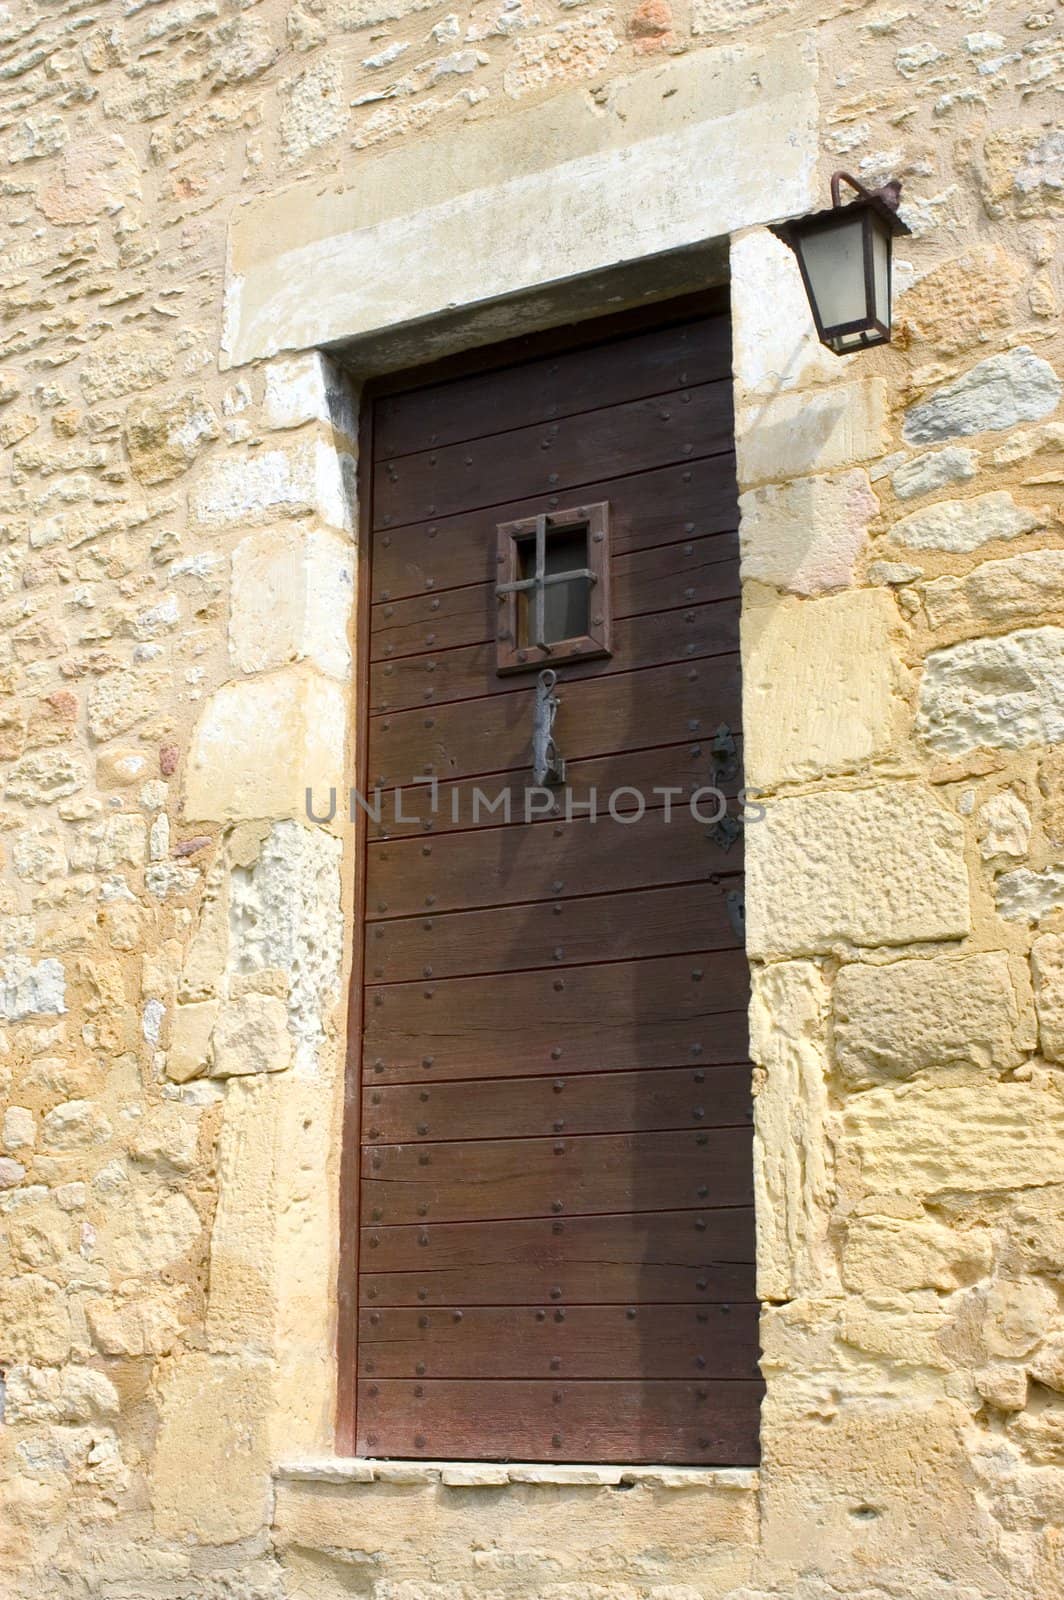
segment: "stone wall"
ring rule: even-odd
[[[15,1600],[487,1599],[728,1600],[1040,1600],[1064,1592],[1064,556],[1059,221],[1063,208],[1060,9],[1043,0],[943,0],[935,6],[808,0],[476,0],[459,13],[431,0],[30,0],[0,13],[0,442],[6,466],[0,569],[1,812],[0,1593]],[[575,93],[622,154],[626,94],[683,55],[753,94],[768,45],[817,76],[819,185],[836,165],[906,183],[896,345],[840,362],[814,344],[793,262],[757,221],[758,159],[728,164],[740,226],[732,242],[750,781],[765,791],[766,818],[748,828],[760,1270],[767,1394],[761,1479],[531,1479],[274,1470],[331,1449],[340,1097],[352,866],[345,827],[309,824],[303,791],[344,780],[351,706],[355,397],[328,360],[310,352],[228,366],[227,233],[244,211],[299,180],[324,198],[372,187],[386,157],[498,121],[501,137]]]

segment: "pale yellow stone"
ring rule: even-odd
[[[10,1277],[0,1301],[0,1359],[4,1362],[26,1361],[54,1364],[64,1361],[70,1352],[72,1334],[71,1319],[66,1296],[62,1290],[43,1276],[30,1272]]]
[[[749,596],[743,619],[745,769],[751,787],[770,790],[780,783],[863,769],[896,749],[901,725],[903,677],[897,647],[901,630],[895,602],[887,590],[863,590],[815,600],[782,600],[759,593]]]
[[[969,1086],[927,1086],[917,1083],[871,1089],[853,1099],[843,1110],[841,1139],[856,1168],[863,1193],[902,1193],[927,1198],[952,1191],[995,1194],[1025,1188],[1034,1172],[1041,1184],[1064,1183],[1064,1092],[1053,1083],[978,1081]]]
[[[1017,1358],[1028,1355],[1043,1339],[1057,1318],[1057,1299],[1050,1285],[1041,1280],[1031,1278],[1017,1281],[1002,1280],[994,1283],[987,1293],[983,1329],[987,1347],[992,1356]]]
[[[856,470],[831,476],[800,479],[792,483],[766,485],[740,495],[740,546],[743,577],[798,594],[815,595],[846,588],[856,581],[858,561],[868,542],[869,525],[879,506],[864,471]]]
[[[888,448],[885,388],[881,379],[867,378],[809,391],[784,393],[739,410],[737,417],[737,449],[739,482],[744,488],[763,483],[778,483],[808,474],[825,473],[875,459]]]
[[[196,1209],[184,1193],[164,1188],[155,1190],[137,1187],[121,1194],[119,1203],[108,1208],[99,1230],[100,1257],[120,1275],[154,1277],[160,1272],[175,1266],[189,1255],[201,1232],[202,1224]]]
[[[999,1532],[972,1473],[966,1440],[971,1420],[966,1408],[955,1402],[902,1397],[853,1400],[834,1408],[825,1416],[768,1403],[765,1414],[762,1507],[762,1546],[766,1565],[771,1564],[774,1594],[812,1600],[855,1583],[867,1589],[870,1576],[889,1572],[902,1593],[945,1599],[951,1590],[968,1586],[973,1594],[1000,1594]],[[934,1571],[949,1573],[948,1585],[937,1592],[927,1581]],[[813,1585],[802,1594],[801,1577],[813,1573]]]
[[[983,563],[964,577],[946,576],[925,585],[922,592],[931,626],[961,633],[1058,621],[1064,616],[1064,550],[1038,550]]]
[[[229,645],[232,661],[245,673],[258,672],[305,660],[331,676],[345,679],[350,669],[349,631],[354,579],[351,548],[324,531],[301,526],[295,529],[271,529],[246,537],[233,552]]]
[[[835,1048],[838,1065],[848,1081],[862,1083],[910,1077],[917,1073],[954,1068],[1000,1072],[1018,1065],[1035,1045],[1033,999],[1026,964],[997,952],[956,959],[907,960],[884,965],[847,964],[840,969],[834,989]]]
[[[766,801],[766,818],[747,828],[747,947],[753,958],[826,952],[842,943],[859,946],[900,945],[913,940],[960,938],[970,927],[969,892],[961,823],[930,790],[912,782]]]
[[[758,1220],[758,1293],[771,1300],[830,1289],[837,1276],[828,1236],[833,1188],[826,1048],[829,990],[817,966],[808,961],[777,964],[756,973],[751,1006],[751,1054],[765,1075],[755,1102],[755,1186]]]
[[[319,793],[343,782],[346,702],[341,686],[306,669],[291,668],[260,678],[224,685],[211,697],[200,716],[193,735],[188,764],[184,809],[186,818],[199,821],[304,816],[307,788]]]
[[[595,1483],[554,1484],[520,1483],[507,1490],[458,1491],[426,1481],[421,1463],[395,1464],[420,1471],[414,1482],[334,1483],[278,1481],[275,1520],[277,1541],[289,1571],[305,1582],[307,1594],[337,1600],[344,1594],[345,1576],[367,1561],[366,1517],[372,1520],[372,1568],[401,1594],[415,1595],[425,1587],[426,1548],[410,1538],[412,1525],[433,1527],[432,1564],[441,1572],[467,1570],[474,1552],[474,1569],[516,1593],[572,1596],[574,1600],[628,1600],[648,1587],[633,1574],[667,1572],[668,1585],[654,1584],[662,1600],[721,1600],[742,1595],[751,1578],[756,1540],[757,1491],[755,1474],[742,1484],[680,1491],[652,1482],[638,1482],[623,1492]],[[593,1543],[587,1537],[589,1522],[597,1532]]]
[[[227,1356],[191,1351],[169,1360],[158,1377],[160,1428],[151,1474],[151,1497],[156,1526],[163,1536],[206,1544],[229,1544],[255,1533],[269,1520],[269,1462],[267,1457],[265,1415],[270,1391],[267,1364],[249,1355]]]
[[[85,1307],[88,1324],[95,1345],[104,1355],[138,1357],[167,1354],[175,1347],[182,1325],[180,1298],[175,1295],[142,1295],[131,1301],[119,1304],[103,1299],[90,1299]]]
[[[1038,1022],[1040,1046],[1043,1054],[1052,1061],[1064,1062],[1064,935],[1048,933],[1037,937],[1032,947],[1031,957]]]
[[[1004,1363],[995,1363],[974,1372],[973,1377],[977,1391],[985,1401],[996,1409],[1008,1413],[1021,1411],[1027,1403],[1028,1382],[1026,1373],[1022,1367],[1010,1366]]]
[[[273,995],[250,992],[223,1002],[213,1032],[211,1044],[212,1056],[211,1077],[219,1078],[285,1071],[291,1064],[293,1044],[288,1028],[287,1010],[283,1001]]]
[[[974,1229],[962,1232],[945,1226],[932,1218],[902,1219],[880,1216],[855,1218],[848,1223],[843,1258],[843,1273],[846,1286],[857,1291],[874,1293],[889,1289],[907,1291],[929,1288],[947,1293],[970,1285],[989,1272],[993,1255],[992,1238],[987,1230]]]
[[[220,1008],[219,1000],[208,1000],[199,1002],[179,1005],[174,1009],[171,1026],[170,1046],[167,1057],[167,1075],[176,1082],[184,1082],[209,1072],[212,1060],[211,1036]]]

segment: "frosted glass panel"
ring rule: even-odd
[[[820,229],[802,238],[800,246],[805,267],[820,314],[822,325],[826,328],[865,319],[867,315],[865,292],[863,254],[863,220],[858,217],[837,226]]]
[[[875,303],[875,311],[877,319],[889,328],[890,324],[889,279],[890,242],[886,235],[873,226],[873,260]]]

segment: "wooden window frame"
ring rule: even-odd
[[[611,632],[609,502],[596,502],[497,524],[497,555],[499,616],[496,643],[497,672],[507,674],[611,655]],[[528,595],[536,595],[535,580],[521,580],[519,549],[520,542],[584,528],[587,533],[587,567],[589,589],[589,632],[544,645],[519,643],[519,583],[529,582]]]

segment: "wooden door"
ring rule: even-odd
[[[691,789],[738,786],[739,695],[737,518],[727,312],[701,308],[651,327],[611,326],[607,336],[457,376],[394,386],[370,400],[365,471],[371,590],[368,745],[362,789],[379,814],[366,824],[358,1213],[356,1450],[377,1456],[696,1463],[755,1463],[760,1395],[754,1295],[750,1073],[746,1029],[748,974],[741,936],[741,840],[707,800],[692,814]],[[527,670],[500,670],[500,531],[591,504],[609,521],[608,561],[591,601],[600,623],[608,585],[610,650],[557,665],[555,738],[567,779],[525,813],[537,673],[550,656],[532,648]]]

